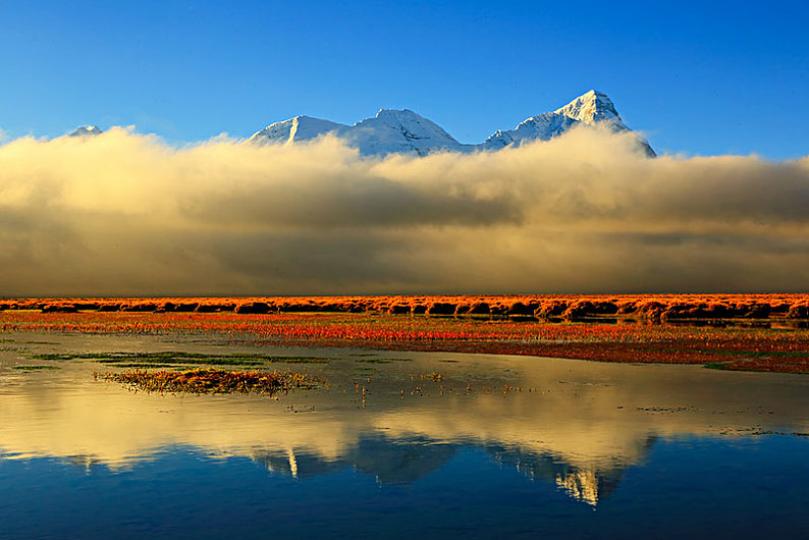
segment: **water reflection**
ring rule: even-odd
[[[348,351],[307,351],[328,358],[328,362],[296,367],[326,378],[328,389],[294,392],[277,400],[251,396],[165,396],[135,393],[111,383],[93,381],[92,372],[102,366],[93,362],[66,362],[57,370],[23,372],[12,368],[38,350],[69,349],[117,351],[177,347],[151,338],[121,340],[102,336],[94,338],[59,338],[60,342],[0,353],[0,448],[7,459],[57,458],[91,474],[99,466],[118,472],[158,458],[167,447],[190,447],[215,459],[246,457],[276,475],[306,481],[346,469],[373,476],[380,485],[412,484],[433,475],[469,448],[482,452],[504,470],[516,470],[525,478],[552,486],[572,499],[595,507],[619,489],[626,469],[642,465],[657,441],[681,437],[727,436],[736,437],[766,433],[809,433],[809,379],[790,375],[723,373],[692,367],[636,366],[585,363],[576,361],[467,355],[379,353],[371,363],[367,354]],[[440,371],[440,381],[423,377]],[[194,350],[208,350],[197,343]],[[357,388],[365,388],[363,400]]]

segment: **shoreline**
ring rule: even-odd
[[[24,332],[130,335],[215,335],[226,340],[246,340],[255,345],[370,349],[394,351],[472,353],[557,358],[619,363],[692,364],[723,370],[809,374],[809,329],[760,326],[696,326],[681,324],[663,324],[584,322],[520,322],[508,319],[437,317],[414,317],[377,313],[291,313],[269,314],[112,312],[62,312],[0,311],[0,329],[3,333]]]
[[[609,319],[632,319],[650,322],[750,320],[809,321],[809,294],[805,293],[755,294],[649,294],[509,295],[470,295],[302,296],[174,297],[56,297],[0,299],[0,311],[39,311],[45,313],[74,313],[83,311],[167,313],[213,313],[230,312],[239,314],[318,313],[375,313],[397,315],[413,315],[518,319],[545,321],[563,320],[574,321]]]

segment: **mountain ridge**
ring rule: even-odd
[[[345,140],[348,145],[358,149],[362,156],[384,156],[390,154],[412,154],[423,156],[442,151],[466,153],[480,151],[496,151],[534,141],[547,141],[564,133],[577,126],[603,126],[616,133],[633,132],[623,121],[612,100],[605,94],[596,90],[590,90],[556,110],[542,113],[526,118],[511,129],[496,131],[479,144],[462,144],[436,123],[409,109],[379,109],[375,116],[361,120],[352,125],[344,124],[306,115],[298,115],[288,119],[272,123],[251,135],[245,142],[252,144],[291,144],[308,141],[330,134]],[[102,130],[93,125],[84,125],[69,133],[70,137],[91,137],[101,134]],[[638,134],[637,143],[649,158],[657,155],[647,141]]]
[[[394,153],[416,154],[421,156],[440,151],[469,152],[478,151],[496,151],[509,146],[518,146],[524,143],[537,140],[549,140],[579,125],[592,126],[604,126],[615,132],[633,132],[624,123],[613,102],[607,95],[596,90],[590,90],[558,109],[529,117],[510,130],[497,130],[480,144],[464,144],[459,142],[439,125],[409,109],[379,109],[374,117],[364,119],[352,125],[342,124],[314,117],[300,116],[270,124],[253,134],[247,141],[258,144],[293,143],[313,139],[327,134],[331,134],[343,139],[365,156],[382,156]],[[638,142],[648,157],[656,157],[655,153],[647,141],[638,135]],[[297,128],[293,130],[291,126],[304,122],[305,130]]]

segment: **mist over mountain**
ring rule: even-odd
[[[224,136],[179,146],[133,128],[84,126],[68,136],[46,139],[23,136],[0,145],[0,243],[0,277],[7,295],[121,294],[283,294],[583,292],[803,291],[809,277],[809,216],[809,158],[774,163],[755,156],[690,157],[668,154],[655,158],[640,136],[628,128],[608,96],[592,90],[553,112],[537,115],[476,145],[462,144],[436,124],[410,111],[385,111],[352,126],[302,116],[268,126],[249,140]]]

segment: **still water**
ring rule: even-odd
[[[6,334],[0,344],[0,538],[164,538],[459,537],[672,538],[809,537],[809,376],[727,373],[690,366],[633,366],[526,357],[258,347],[249,343],[203,338]],[[93,378],[93,372],[121,369],[103,361],[103,353],[177,351],[211,356],[272,354],[274,369],[302,371],[326,381],[322,389],[294,391],[274,398],[242,395],[212,396],[146,394]],[[91,359],[52,359],[54,353],[98,356]]]

